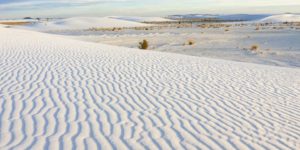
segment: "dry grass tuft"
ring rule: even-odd
[[[252,51],[257,51],[259,47],[257,46],[259,45],[252,45],[250,49]]]

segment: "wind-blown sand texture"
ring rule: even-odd
[[[217,60],[173,54],[138,50],[66,39],[62,37],[29,31],[0,28],[0,149],[87,149],[226,149],[300,149],[300,70],[296,69]]]

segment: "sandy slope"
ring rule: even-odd
[[[300,70],[296,69],[275,67],[193,57],[180,55],[130,49],[65,39],[57,36],[13,29],[0,28],[0,149],[55,149],[62,148],[69,149],[73,148],[84,149],[91,148],[114,149],[224,149],[299,149],[300,143],[300,96]]]
[[[116,32],[114,31],[102,31],[94,32],[90,31],[82,32],[53,32],[51,33],[69,35],[76,39],[118,46],[134,48],[138,48],[138,43],[145,38],[149,43],[149,49],[156,51],[169,52],[195,56],[214,58],[237,61],[288,67],[296,67],[300,68],[300,27],[298,30],[296,26],[288,26],[278,29],[283,25],[276,25],[264,26],[258,32],[256,23],[244,23],[247,25],[239,27],[234,25],[232,27],[224,28],[204,28],[199,29],[198,27],[190,28],[169,28],[145,30],[124,30]],[[259,49],[256,51],[251,51],[250,49],[252,45],[258,45]],[[187,45],[189,39],[196,43],[192,45]],[[226,31],[227,28],[230,31]]]
[[[22,28],[30,29],[35,30],[74,30],[85,29],[96,28],[100,28],[129,27],[140,27],[149,26],[149,25],[132,21],[123,20],[121,19],[117,19],[106,17],[73,17],[71,18],[61,19],[49,21],[45,21],[30,25]]]
[[[174,20],[168,19],[161,17],[145,17],[129,16],[113,16],[109,17],[112,18],[124,20],[130,21],[141,22],[167,22],[176,21]]]

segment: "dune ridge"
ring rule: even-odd
[[[161,17],[145,17],[129,16],[110,16],[109,18],[119,19],[124,20],[138,22],[142,22],[140,23],[145,22],[168,22],[177,21],[175,20],[169,19]]]
[[[48,30],[84,30],[92,28],[113,28],[134,27],[145,27],[150,26],[150,25],[142,23],[131,21],[106,17],[73,17],[71,18],[59,19],[47,21],[38,22],[24,27],[19,27],[22,28],[41,31]]]
[[[298,14],[281,14],[279,15],[273,15],[260,20],[261,22],[274,23],[290,22],[300,22],[300,15]]]
[[[138,50],[66,39],[59,36],[14,29],[0,28],[0,149],[116,149],[298,149],[300,145],[299,137],[300,133],[300,100],[300,70],[296,69],[210,59],[172,54]]]

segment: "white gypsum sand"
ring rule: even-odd
[[[289,25],[277,24],[265,26],[258,26],[257,23],[240,23],[234,22],[232,23],[223,23],[223,25],[227,25],[230,27],[208,28],[201,28],[195,23],[194,27],[176,28],[172,27],[156,28],[149,28],[149,30],[135,30],[133,29],[117,31],[100,31],[59,32],[53,32],[51,33],[67,35],[72,38],[87,41],[131,48],[138,48],[138,43],[146,38],[149,44],[149,50],[158,51],[177,53],[195,56],[206,57],[254,63],[288,67],[300,67],[300,25]],[[255,52],[250,50],[250,47],[257,44],[258,48]],[[194,41],[192,45],[187,44],[190,41]],[[203,24],[208,26],[212,24]],[[259,27],[259,31],[255,29]]]
[[[0,28],[0,149],[93,149],[97,148],[108,149],[274,149],[299,149],[300,123],[300,69],[277,67],[195,57],[166,53],[138,50],[72,40],[53,35],[15,29]]]

